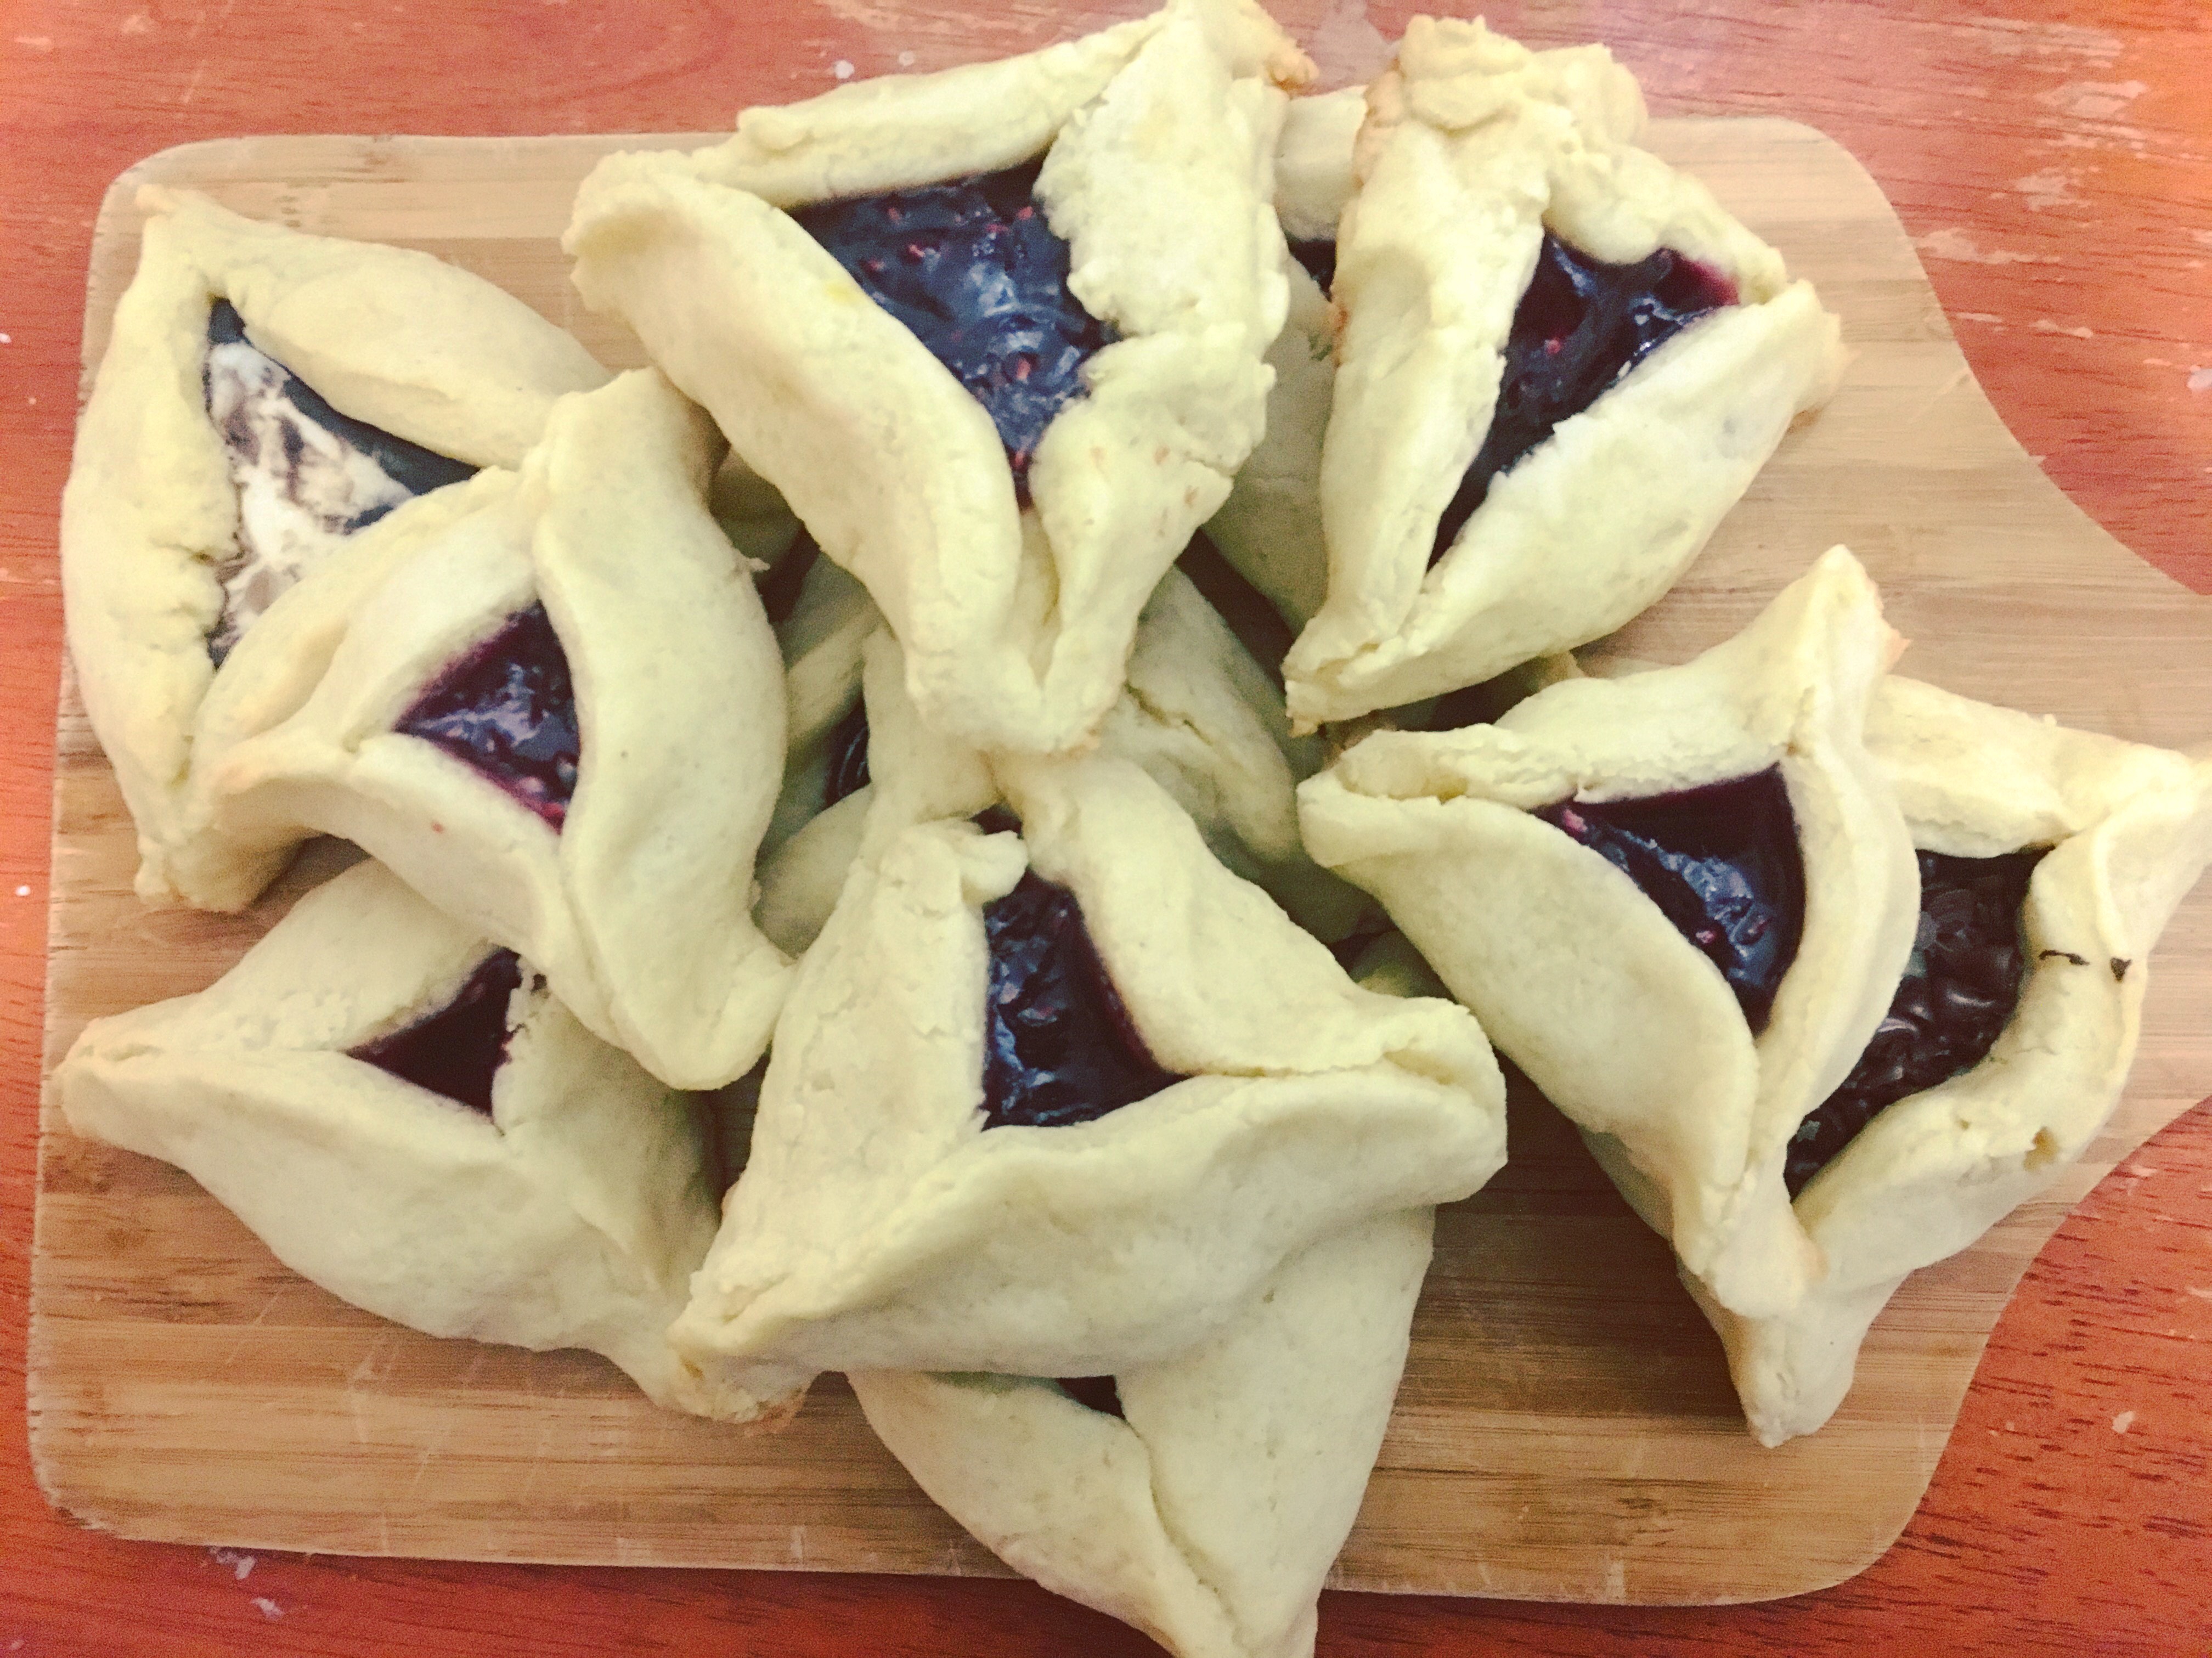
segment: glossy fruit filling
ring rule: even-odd
[[[1079,906],[1073,892],[1027,871],[1012,891],[984,905],[982,914],[989,959],[985,1021],[985,1127],[1071,1125],[1092,1121],[1183,1079],[1158,1065],[1137,1029],[1086,930]],[[1018,827],[1010,814],[994,808],[976,821],[994,833]]]
[[[2044,852],[2040,848],[1985,859],[1920,852],[1921,910],[1912,956],[1887,1015],[1845,1081],[1799,1126],[1788,1151],[1784,1181],[1793,1197],[1887,1106],[1930,1088],[1976,1066],[1987,1055],[2017,1007],[2027,971],[2020,916],[2031,877]]]
[[[1779,983],[1795,957],[1804,921],[1804,873],[1794,818],[1778,766],[1749,776],[1664,795],[1598,804],[1564,801],[1536,813],[1628,874],[1685,938],[1713,962],[1734,992],[1753,1033],[1765,1029]]]
[[[407,1026],[349,1050],[349,1055],[488,1116],[492,1113],[492,1078],[506,1058],[509,1031],[507,1021],[511,999],[521,982],[520,963],[514,952],[500,949],[486,957],[473,971],[452,1001]]]
[[[1044,430],[1061,407],[1084,392],[1080,365],[1115,337],[1085,310],[1068,288],[1070,252],[1031,197],[1040,164],[1034,163],[911,190],[801,207],[793,216],[882,307],[906,325],[987,410],[997,429],[1025,501],[1027,471]]]
[[[239,523],[234,550],[216,567],[224,592],[222,610],[209,636],[209,653],[219,665],[250,626],[287,590],[348,537],[377,520],[404,500],[470,477],[475,470],[343,415],[283,365],[251,344],[237,310],[220,298],[211,304],[201,380],[205,407],[223,442],[229,476],[237,493]]]
[[[1533,279],[1516,308],[1505,351],[1496,409],[1486,440],[1440,519],[1430,560],[1431,565],[1447,551],[1468,520],[1484,502],[1492,482],[1549,436],[1559,423],[1587,409],[1608,387],[1688,324],[1738,301],[1735,285],[1720,271],[1667,248],[1632,264],[1613,264],[1593,259],[1547,233]]]
[[[433,743],[474,767],[559,830],[578,779],[581,741],[573,682],[563,647],[542,603],[514,614],[497,631],[458,659],[432,682],[400,720],[395,729]]]

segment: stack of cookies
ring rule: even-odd
[[[1416,19],[1372,86],[1311,96],[1312,65],[1252,0],[1173,0],[1161,12],[1031,55],[747,111],[722,144],[609,155],[580,186],[564,244],[583,301],[634,331],[651,365],[611,377],[570,337],[492,284],[421,253],[304,234],[151,189],[142,257],[82,422],[63,518],[70,641],[87,705],[137,823],[146,902],[241,909],[319,834],[365,856],[307,896],[214,987],[88,1026],[57,1077],[73,1128],[185,1168],[298,1271],[362,1307],[433,1334],[602,1352],[665,1408],[772,1427],[834,1370],[921,1485],[1009,1564],[1197,1658],[1299,1658],[1388,1424],[1439,1206],[1477,1191],[1505,1159],[1504,1054],[1553,1100],[1677,1258],[1765,1443],[1815,1430],[1838,1406],[1866,1328],[1906,1274],[1961,1248],[2081,1153],[2115,1104],[2134,1051],[2151,946],[2212,853],[2212,764],[1969,701],[1893,673],[1902,645],[1849,551],[1820,553],[1743,633],[1686,664],[1577,662],[1674,584],[1768,459],[1846,373],[1837,319],[1699,184],[1641,148],[1642,95],[1601,47],[1533,53],[1475,23]]]

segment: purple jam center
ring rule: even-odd
[[[1154,1060],[1090,938],[1075,895],[1029,871],[1008,895],[985,904],[982,914],[989,956],[985,1029],[985,1127],[1071,1125],[1094,1120],[1182,1080]],[[1018,827],[1012,815],[995,808],[976,820],[992,833]]]
[[[500,949],[480,963],[450,1003],[407,1026],[348,1050],[350,1056],[489,1117],[492,1113],[492,1078],[506,1059],[509,1001],[520,982],[520,964],[514,952]]]
[[[1020,495],[1026,502],[1028,468],[1044,431],[1060,408],[1084,392],[1079,366],[1115,336],[1085,310],[1068,288],[1069,251],[1030,198],[1040,163],[912,190],[826,203],[798,210],[793,216],[883,308],[905,325],[989,412],[1012,465]]]
[[[283,394],[302,416],[369,456],[392,481],[416,496],[474,476],[477,467],[441,455],[339,412],[303,380],[284,369]],[[209,346],[249,343],[241,316],[227,299],[216,299],[211,307],[208,331]],[[392,509],[380,505],[348,524],[348,531],[362,529]],[[225,432],[226,441],[251,454],[255,446],[252,432]],[[296,448],[289,457],[296,469],[301,458]],[[296,435],[287,432],[287,443],[297,445]],[[204,396],[210,395],[204,370]]]
[[[1797,951],[1804,917],[1804,877],[1793,816],[1778,766],[1749,776],[1669,794],[1595,805],[1565,801],[1535,812],[1628,874],[1681,934],[1721,969],[1754,1033],[1765,1029],[1777,988]]]
[[[397,725],[397,731],[427,739],[477,768],[559,830],[574,788],[581,748],[574,687],[564,650],[542,603],[514,614],[499,630],[454,661],[428,685]]]
[[[1332,238],[1291,240],[1288,245],[1291,256],[1311,276],[1324,295],[1329,294],[1332,288],[1337,256],[1337,244]]]
[[[1559,423],[1584,410],[1610,386],[1691,322],[1738,301],[1735,286],[1718,270],[1664,248],[1634,264],[1613,265],[1591,258],[1546,234],[1533,280],[1516,311],[1506,349],[1496,410],[1481,448],[1441,519],[1429,562],[1435,564],[1486,499],[1492,483],[1551,434]]]
[[[1921,912],[1912,955],[1888,1011],[1849,1076],[1797,1128],[1786,1156],[1785,1184],[1793,1197],[1885,1108],[1971,1069],[1985,1057],[2016,1009],[2027,972],[2020,917],[2031,877],[2044,852],[2037,849],[1983,859],[1920,852]]]
[[[1057,1385],[1077,1402],[1095,1412],[1126,1420],[1115,1376],[1057,1377]]]

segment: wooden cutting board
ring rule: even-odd
[[[433,1340],[350,1309],[289,1272],[190,1179],[164,1165],[73,1137],[45,1102],[28,1364],[32,1444],[41,1485],[70,1514],[127,1536],[265,1548],[526,1561],[946,1573],[1004,1571],[927,1502],[870,1436],[842,1381],[826,1377],[787,1430],[756,1434],[657,1412],[597,1358]],[[1717,1344],[1676,1282],[1667,1248],[1632,1218],[1555,1113],[1525,1090],[1514,1102],[1510,1165],[1478,1198],[1445,1211],[1395,1418],[1335,1584],[1376,1590],[1639,1602],[1752,1600],[1826,1587],[1869,1565],[1901,1531],[1931,1475],[1989,1331],[2027,1263],[2072,1204],[2122,1157],[2212,1088],[2212,891],[2185,902],[2156,959],[2134,1081],[2084,1162],[1966,1253],[1911,1280],[1872,1331],[1850,1398],[1821,1434],[1765,1451],[1743,1431]],[[1700,174],[1841,312],[1856,358],[1835,402],[1789,440],[1679,590],[1619,639],[1623,653],[1677,660],[1735,630],[1823,546],[1848,542],[1881,582],[1917,677],[2135,739],[2179,746],[2212,737],[2212,608],[2127,553],[2051,486],[1981,396],[1901,228],[1871,179],[1843,149],[1808,128],[1770,119],[1662,122],[1656,147]],[[640,361],[635,342],[576,303],[556,243],[574,184],[605,150],[701,139],[386,139],[266,137],[190,146],[145,161],[110,191],[94,241],[84,342],[93,364],[137,255],[136,184],[194,185],[245,212],[323,232],[418,246],[481,272],[571,328],[611,367]],[[49,1068],[88,1018],[205,986],[335,861],[321,847],[264,902],[240,918],[145,911],[131,895],[134,840],[111,775],[65,683],[59,729],[46,1040]]]

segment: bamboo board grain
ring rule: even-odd
[[[33,1454],[44,1489],[76,1517],[130,1536],[272,1548],[537,1561],[961,1573],[1003,1570],[929,1504],[869,1436],[842,1382],[826,1378],[787,1431],[756,1435],[655,1412],[599,1359],[431,1340],[349,1309],[289,1273],[189,1179],[163,1165],[74,1138],[45,1103],[28,1370]],[[1547,1106],[1516,1096],[1510,1167],[1477,1199],[1445,1211],[1395,1418],[1336,1583],[1368,1589],[1644,1602],[1747,1600],[1814,1589],[1862,1570],[1896,1538],[1926,1487],[1989,1330],[2027,1265],[2072,1203],[2118,1160],[2212,1087],[2212,1047],[2199,1014],[2212,991],[2212,897],[2185,904],[2155,963],[2136,1074],[2118,1114],[2081,1164],[1965,1254],[1911,1280],[1872,1332],[1850,1398],[1821,1435],[1766,1452],[1743,1433],[1717,1343],[1676,1283],[1665,1248],[1634,1219]],[[1821,546],[1848,541],[1881,581],[1919,677],[2130,738],[2179,744],[2212,737],[2212,609],[2127,553],[2063,499],[2008,435],[1975,385],[1901,228],[1868,175],[1820,134],[1783,121],[1664,122],[1656,138],[1820,285],[1856,353],[1844,392],[1787,444],[1679,590],[1618,641],[1625,653],[1677,659],[1735,629]],[[147,179],[203,187],[240,210],[325,232],[413,244],[479,270],[573,329],[611,366],[638,361],[635,343],[576,304],[556,243],[574,181],[607,149],[680,140],[288,137],[201,144],[154,157],[110,192],[94,240],[84,349],[94,362],[137,250],[130,185]],[[48,1064],[88,1018],[207,984],[331,861],[319,850],[264,903],[239,919],[143,911],[130,894],[133,841],[111,777],[66,686],[58,746]]]

